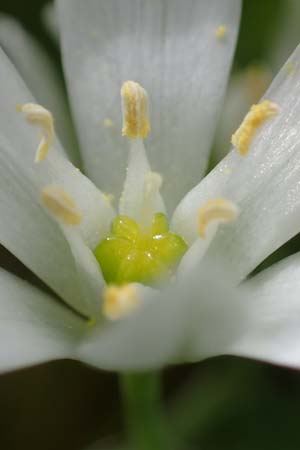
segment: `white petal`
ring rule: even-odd
[[[185,192],[194,185],[204,173],[218,113],[224,93],[237,33],[240,10],[240,0],[206,0],[196,1],[166,0],[162,1],[130,0],[88,0],[83,3],[79,0],[59,0],[58,8],[66,74],[72,103],[83,148],[82,152],[87,172],[93,181],[109,192],[118,193],[122,184],[121,174],[126,168],[126,156],[121,135],[121,112],[119,94],[122,83],[128,79],[138,81],[148,92],[150,101],[152,130],[146,143],[152,168],[164,175],[164,190],[168,204],[171,208]],[[223,39],[218,39],[215,34],[217,27],[223,23],[228,30]],[[106,118],[112,119],[113,127],[106,127],[102,125]]]
[[[169,361],[175,358],[181,343],[183,334],[183,328],[182,323],[184,319],[183,309],[184,305],[179,302],[179,298],[172,298],[173,292],[156,293],[144,291],[144,297],[145,303],[138,311],[127,318],[122,319],[118,322],[97,327],[86,336],[78,350],[78,358],[82,361],[100,368],[112,370],[142,369],[163,366]]]
[[[175,211],[173,222],[174,229],[191,243],[197,238],[197,210],[207,199],[221,196],[235,202],[239,207],[241,213],[235,222],[220,229],[208,252],[209,256],[215,258],[223,258],[227,267],[231,267],[237,280],[242,279],[266,257],[298,232],[300,228],[300,129],[299,125],[300,105],[300,77],[299,62],[300,46],[295,52],[276,78],[264,97],[279,105],[279,114],[265,123],[257,132],[247,156],[243,157],[234,150],[195,188],[188,194]]]
[[[300,348],[299,344],[300,330],[300,255],[296,254],[265,271],[244,284],[243,295],[230,300],[225,304],[221,302],[215,308],[211,307],[211,317],[205,316],[211,327],[210,334],[214,334],[215,342],[213,347],[207,347],[209,331],[199,327],[198,335],[194,340],[194,347],[192,351],[192,359],[203,358],[203,355],[212,356],[219,354],[230,354],[258,359],[282,365],[286,365],[300,369]]]
[[[259,359],[300,369],[300,348],[299,344],[300,334],[300,255],[296,254],[257,276],[245,284],[248,289],[247,305],[245,309],[245,315],[246,325],[242,335],[239,340],[231,345],[230,353]]]
[[[197,288],[200,283],[201,289],[195,291],[194,284],[186,283],[177,283],[159,292],[148,291],[144,292],[145,304],[131,316],[112,324],[97,326],[86,335],[78,351],[78,359],[100,368],[112,370],[140,370],[162,366],[175,361],[181,361],[189,354],[192,336],[194,338],[198,329],[203,324],[212,335],[211,322],[207,322],[207,316],[198,314],[201,304],[208,305],[214,305],[218,303],[215,297],[221,297],[226,301],[222,280],[219,277],[219,284],[211,281],[214,272],[207,272],[196,276]]]
[[[0,269],[0,372],[11,370],[51,360],[71,357],[78,340],[83,331],[85,325],[83,321],[63,305],[59,304],[57,300],[42,292],[27,283]]]
[[[77,296],[80,300],[80,305],[76,305],[78,310],[86,314],[91,317],[95,317],[99,315],[99,307],[101,299],[101,293],[105,284],[99,265],[93,254],[91,249],[87,246],[79,232],[69,227],[61,225],[66,239],[69,244],[74,261],[74,266],[77,275],[76,284],[78,291]],[[68,301],[74,307],[74,301]]]
[[[209,357],[227,354],[249,357],[298,368],[300,367],[300,349],[298,344],[300,329],[300,254],[287,259],[257,276],[240,287],[233,290],[230,278],[226,280],[227,274],[221,273],[219,269],[202,266],[202,270],[191,275],[188,280],[176,284],[154,296],[150,294],[144,307],[131,317],[114,324],[95,328],[83,339],[78,351],[78,359],[98,367],[111,370],[140,370],[157,367],[176,362],[199,361]]]
[[[0,44],[10,59],[14,64],[38,102],[48,109],[53,113],[55,120],[55,126],[58,134],[64,146],[73,162],[78,165],[80,160],[76,141],[67,104],[66,96],[58,73],[53,63],[39,43],[24,30],[20,24],[11,18],[1,14],[0,17]]]
[[[201,264],[202,260],[208,249],[214,237],[217,227],[214,228],[216,229],[212,231],[209,236],[204,239],[197,239],[188,249],[181,260],[178,269],[178,273],[177,271],[179,277],[184,277],[188,275],[192,271]]]
[[[34,165],[34,156],[40,137],[36,129],[30,126],[16,109],[16,104],[32,102],[32,98],[4,54],[0,53],[0,210],[1,214],[0,231],[0,241],[6,247],[53,289],[75,308],[84,313],[90,313],[80,292],[80,283],[77,271],[78,262],[75,262],[70,246],[54,220],[50,218],[41,206],[40,199],[40,189],[46,185],[56,184],[62,187],[74,199],[84,218],[79,228],[83,240],[81,246],[87,243],[91,249],[97,244],[109,226],[113,213],[108,203],[94,185],[55,150],[60,147],[57,141],[49,151],[45,161]],[[90,302],[98,302],[98,298],[91,298]],[[92,267],[94,263],[94,257],[90,254]]]

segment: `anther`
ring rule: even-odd
[[[141,304],[141,300],[138,294],[137,288],[132,284],[126,284],[121,286],[113,285],[108,285],[104,288],[103,297],[103,304],[102,309],[104,316],[108,319],[113,320],[117,320],[128,315]]]
[[[212,224],[218,225],[222,223],[227,223],[235,220],[238,214],[238,209],[236,205],[230,201],[222,198],[215,198],[217,199],[208,200],[204,206],[199,209],[198,214],[198,229],[199,235],[202,239],[206,239],[206,231],[208,226]]]
[[[51,185],[44,188],[41,192],[41,199],[43,203],[46,207],[54,216],[62,221],[66,225],[75,225],[79,224],[82,220],[82,214],[77,207],[74,201],[63,189],[58,186]]]
[[[46,109],[40,105],[32,103],[28,103],[26,104],[17,106],[17,110],[24,113],[26,118],[28,122],[41,128],[42,134],[42,138],[40,142],[36,153],[34,162],[36,163],[40,162],[44,160],[53,141],[55,134],[54,130],[53,117],[51,113]]]
[[[261,103],[252,105],[249,112],[244,119],[240,126],[237,130],[232,136],[231,142],[237,149],[242,156],[245,156],[249,151],[251,143],[257,129],[268,119],[278,114],[279,108],[277,104],[268,100],[266,100]]]
[[[122,135],[133,139],[138,138],[145,139],[150,130],[150,124],[148,114],[148,97],[145,89],[136,82],[132,81],[127,81],[122,85],[121,92],[122,102],[123,122]]]

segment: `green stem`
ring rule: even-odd
[[[131,374],[127,373],[120,375],[120,385],[123,398],[124,410],[124,417],[130,446],[130,450],[167,450],[171,448],[169,442],[169,436],[165,424],[164,415],[161,406],[161,380],[158,374],[154,373],[141,373]]]

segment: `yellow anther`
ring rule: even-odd
[[[43,203],[50,212],[57,218],[61,220],[64,224],[69,225],[75,225],[79,224],[82,220],[82,214],[78,209],[74,201],[63,189],[58,186],[51,185],[44,188],[41,192],[41,199]]]
[[[131,138],[146,138],[150,130],[150,124],[148,114],[148,97],[145,89],[136,82],[132,81],[126,81],[122,86],[121,91],[123,118],[123,122],[122,135]]]
[[[129,315],[141,302],[137,289],[133,284],[126,284],[121,286],[113,285],[107,285],[104,290],[103,297],[103,305],[102,310],[105,317],[111,320],[117,320],[121,318]]]
[[[17,110],[24,113],[26,118],[28,122],[41,128],[42,134],[42,138],[39,145],[36,153],[34,162],[36,163],[40,162],[44,160],[53,141],[55,135],[54,128],[53,117],[51,113],[46,109],[40,105],[32,103],[28,103],[26,104],[17,106]]]
[[[226,26],[222,24],[217,27],[215,31],[215,36],[216,34],[217,39],[222,40],[226,36],[227,32],[227,28]]]
[[[199,209],[198,214],[198,228],[199,236],[204,240],[206,236],[206,230],[209,225],[213,224],[218,225],[222,223],[227,223],[235,220],[238,214],[238,209],[236,205],[230,201],[222,198],[215,198],[217,199],[208,200],[204,206]]]
[[[237,149],[242,156],[246,155],[249,151],[251,143],[257,129],[268,119],[278,114],[279,108],[277,104],[268,100],[266,100],[258,104],[252,105],[249,112],[244,119],[237,131],[232,135],[231,142]]]
[[[108,117],[104,119],[103,122],[103,126],[106,128],[112,128],[114,126],[113,122],[111,118]]]

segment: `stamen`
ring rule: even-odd
[[[279,108],[277,104],[268,100],[266,100],[261,103],[253,105],[236,132],[232,136],[231,142],[237,149],[242,156],[245,156],[249,151],[250,146],[253,138],[258,127],[259,127],[268,119],[278,114]]]
[[[126,284],[121,286],[111,285],[106,286],[104,290],[103,297],[103,305],[102,310],[105,317],[111,320],[117,320],[128,315],[141,304],[141,300],[138,294],[137,288],[131,284]]]
[[[230,201],[222,198],[218,198],[216,199],[208,200],[204,206],[199,209],[198,216],[198,231],[201,238],[204,239],[206,238],[206,231],[208,226],[214,223],[216,225],[223,223],[227,223],[235,220],[238,214],[238,209],[236,205]]]
[[[159,173],[150,171],[145,175],[144,192],[144,196],[143,205],[141,211],[141,217],[140,219],[141,227],[145,229],[149,228],[152,224],[152,220],[153,216],[156,211],[154,211],[155,207],[156,199],[162,184],[162,177]]]
[[[82,214],[78,209],[73,199],[61,188],[57,186],[51,185],[44,188],[41,192],[41,199],[44,204],[49,211],[57,218],[61,219],[65,225],[75,225],[79,224],[82,220]]]
[[[28,103],[26,104],[17,106],[17,110],[24,113],[28,122],[41,128],[42,134],[42,138],[38,147],[35,158],[34,162],[38,163],[44,160],[53,141],[55,134],[54,130],[53,117],[51,113],[46,109],[40,105],[32,103]]]
[[[146,138],[150,130],[150,124],[148,114],[148,97],[145,89],[136,82],[132,81],[127,81],[122,85],[121,92],[122,101],[123,119],[122,135],[133,139],[138,138]]]
[[[226,26],[222,24],[217,27],[215,31],[215,36],[216,34],[217,39],[222,40],[226,36],[227,32],[227,28]]]

